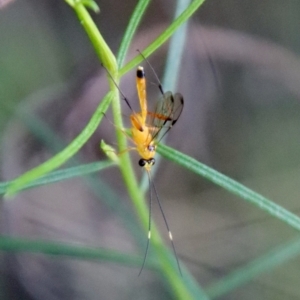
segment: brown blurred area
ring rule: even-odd
[[[299,210],[300,175],[300,117],[300,52],[299,19],[300,4],[296,1],[225,1],[207,0],[190,21],[177,90],[184,95],[185,105],[181,118],[168,135],[167,144],[233,178],[297,214]],[[48,1],[25,0],[11,2],[0,10],[0,78],[1,180],[8,181],[57,153],[83,129],[97,105],[107,91],[107,81],[88,39],[71,9],[62,1]],[[181,261],[204,287],[298,235],[294,230],[251,205],[170,162],[163,159],[157,169],[154,180],[163,202]],[[1,211],[2,233],[9,236],[36,238],[109,248],[143,256],[145,238],[126,193],[118,170],[108,170],[88,178],[70,180],[25,191],[8,202],[2,202]],[[171,293],[158,275],[145,269],[141,277],[137,279],[138,269],[115,264],[90,262],[32,254],[1,254],[1,299],[173,299]],[[300,262],[298,258],[256,278],[219,299],[300,299],[298,279]],[[102,1],[99,5],[102,13],[93,16],[112,50],[117,52],[123,33],[136,1]],[[126,60],[135,56],[137,48],[142,50],[171,22],[175,7],[173,1],[155,1],[151,2]],[[113,145],[116,141],[110,121],[104,120],[89,142],[69,165],[99,160],[105,158],[98,147],[101,139]],[[125,74],[121,84],[122,90],[134,106],[137,100],[134,81],[135,71]],[[167,44],[148,59],[162,78],[167,48]],[[157,91],[149,72],[149,101],[155,102]],[[155,206],[153,214],[162,232],[166,231],[159,212]],[[129,110],[123,105],[124,118],[130,114]],[[143,172],[136,166],[138,177]],[[137,156],[133,153],[133,160],[137,162]],[[107,199],[116,197],[115,203]]]

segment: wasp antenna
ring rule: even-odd
[[[151,178],[149,172],[150,171],[147,171],[149,183],[150,190],[149,188],[149,212],[148,229],[148,235],[146,248],[144,257],[143,261],[142,266],[138,275],[139,276],[141,274],[145,264],[148,252],[151,236],[151,224],[152,206],[152,199],[151,182]]]
[[[150,172],[146,172],[148,173],[149,180],[149,184],[153,187],[155,195],[156,198],[162,215],[167,229],[168,231],[169,238],[173,249],[174,255],[176,259],[177,264],[180,275],[182,276],[182,273],[178,257],[173,239],[173,237],[170,229],[164,212],[162,206],[161,202],[158,196],[158,195],[154,182],[151,178],[151,176]],[[151,187],[150,185],[150,189],[151,191]]]
[[[203,34],[201,37],[202,31],[202,26],[199,26],[199,33],[200,39],[202,43],[205,54],[207,56],[208,62],[211,68],[213,77],[214,78],[217,89],[218,92],[221,93],[221,85],[218,74],[217,69],[216,63],[215,62],[210,54],[209,50],[208,52],[207,44],[205,43],[205,39],[203,38]]]
[[[131,111],[135,112],[134,111],[131,106],[128,100],[116,82],[112,75],[106,67],[101,63],[102,67],[104,68],[118,90],[122,96],[123,99],[131,110]]]
[[[151,69],[158,83],[158,86],[161,93],[164,94],[164,93],[161,82],[160,81],[157,74],[152,66],[148,60],[138,48],[137,51],[147,63]]]
[[[104,112],[101,112],[101,115],[102,113],[104,117],[114,126],[116,126],[109,118]]]

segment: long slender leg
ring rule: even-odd
[[[170,229],[164,212],[162,207],[160,199],[159,199],[157,191],[155,186],[153,180],[151,180],[151,177],[150,172],[147,172],[149,177],[149,183],[152,184],[158,204],[164,220],[166,227],[168,231],[169,237],[173,250],[176,260],[180,274],[182,277],[182,273],[178,257],[175,247],[172,234]],[[151,191],[151,186],[150,189]]]

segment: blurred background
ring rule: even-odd
[[[190,21],[177,88],[185,97],[185,107],[182,116],[167,138],[167,144],[233,178],[297,214],[299,210],[300,174],[299,142],[300,124],[300,48],[299,21],[300,3],[292,0],[234,1],[207,0]],[[107,91],[107,81],[90,43],[71,8],[63,1],[14,0],[0,2],[0,119],[1,182],[10,180],[57,153],[83,129],[97,105]],[[238,268],[296,237],[298,233],[286,225],[242,200],[167,161],[161,160],[154,178],[173,233],[179,258],[204,288]],[[88,178],[71,180],[26,191],[1,206],[2,233],[9,236],[36,238],[109,248],[142,256],[145,248],[145,236],[132,208],[117,170],[109,170]],[[115,264],[51,257],[35,254],[1,254],[1,299],[173,299],[168,287],[157,274],[146,269],[137,281],[138,269]],[[255,278],[218,299],[299,299],[299,257]],[[93,16],[111,49],[116,53],[136,1],[103,1],[99,3],[101,13]],[[175,1],[152,0],[128,55],[128,61],[136,55],[136,49],[144,49],[172,20],[175,9]],[[115,138],[111,122],[104,121],[89,142],[69,166],[105,158],[98,147],[101,139],[113,145]],[[125,75],[120,86],[131,103],[136,103],[135,71]],[[160,79],[163,75],[167,48],[167,44],[149,58]],[[148,83],[149,101],[157,96],[157,88]],[[153,214],[162,232],[166,231],[155,206]],[[131,113],[124,104],[124,116]],[[137,166],[138,177],[143,173]],[[133,153],[133,160],[137,161],[137,156]]]

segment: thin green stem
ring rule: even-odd
[[[178,74],[180,73],[180,69],[184,48],[186,44],[186,40],[188,29],[188,21],[180,26],[173,35],[170,41],[166,63],[166,67],[163,78],[162,82],[165,90],[175,91],[178,80]],[[175,18],[178,18],[183,11],[189,6],[191,0],[178,0],[175,14]]]
[[[146,58],[150,55],[169,39],[170,37],[178,28],[181,25],[189,19],[193,13],[195,13],[199,7],[203,4],[205,0],[194,0],[188,7],[170,26],[150,44],[147,48],[143,50],[143,54]],[[128,72],[130,70],[139,64],[143,59],[141,56],[137,56],[132,60],[128,63],[120,70],[119,75],[122,76]]]
[[[294,214],[272,201],[248,188],[234,180],[205,165],[190,157],[172,148],[165,145],[159,145],[158,152],[163,156],[170,159],[176,163],[197,174],[222,187],[228,191],[253,204],[261,209],[266,211],[271,215],[284,222],[294,228],[300,231],[300,218]]]
[[[117,65],[115,57],[103,38],[96,25],[92,19],[86,8],[82,2],[74,0],[69,0],[68,3],[72,6],[76,13],[82,26],[83,26],[91,41],[94,47],[95,51],[103,65],[108,69],[109,69],[114,75],[117,69]]]
[[[300,254],[300,242],[299,238],[298,238],[284,245],[277,247],[271,251],[259,258],[254,260],[241,268],[237,269],[229,275],[218,282],[213,284],[209,286],[206,290],[210,297],[217,298],[246,283],[263,273],[268,272],[281,265],[289,260],[294,258]]]
[[[132,266],[132,265],[139,266],[140,262],[139,258],[130,255],[126,255],[110,249],[109,250],[102,248],[90,247],[74,245],[71,245],[59,242],[52,242],[41,240],[33,240],[0,236],[0,251],[16,252],[20,252],[41,253],[49,255],[60,256],[66,256],[75,258],[80,259],[93,260],[117,262],[125,265]],[[153,267],[153,261],[152,264]]]
[[[87,125],[77,138],[74,139],[67,147],[52,158],[33,169],[27,172],[16,179],[12,183],[8,188],[6,196],[12,195],[22,188],[26,184],[51,171],[59,167],[75,154],[86,142],[94,132],[98,126],[103,116],[103,114],[107,109],[110,103],[111,99],[114,99],[115,91],[112,93],[105,97],[102,103],[98,107]],[[87,33],[100,59],[113,76],[117,73],[117,66],[115,58],[110,49],[107,45],[95,24],[81,1],[76,1],[68,0],[67,2],[73,7],[80,21]],[[113,89],[114,85],[111,80],[110,85]]]
[[[139,0],[139,1],[134,10],[131,17],[128,25],[124,34],[119,51],[118,52],[117,59],[117,63],[119,67],[120,68],[123,64],[126,55],[131,42],[134,35],[138,26],[139,25],[144,14],[147,8],[150,3],[150,0]]]
[[[7,189],[5,196],[10,196],[22,189],[25,185],[47,173],[57,168],[66,162],[70,158],[75,155],[86,142],[95,131],[98,128],[99,124],[103,117],[103,111],[106,111],[110,103],[112,98],[112,94],[108,93],[100,104],[95,111],[89,122],[80,134],[65,148],[63,150],[47,161],[25,173],[11,182]]]
[[[23,186],[23,190],[39,186],[50,184],[64,180],[86,175],[91,173],[98,172],[109,167],[117,165],[115,163],[109,160],[110,161],[104,161],[86,164],[80,165],[78,166],[52,172],[33,181]],[[0,182],[0,194],[6,194],[7,188],[12,182]]]

